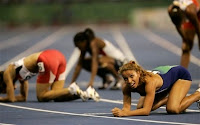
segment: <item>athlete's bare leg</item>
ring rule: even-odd
[[[193,103],[199,100],[200,98],[200,92],[196,92],[190,95],[191,96],[186,96],[186,94],[187,94],[189,90],[191,85],[191,81],[185,80],[178,80],[173,86],[171,90],[170,91],[166,107],[168,113],[173,113],[178,114],[184,111]]]
[[[68,101],[70,99],[77,99],[77,97],[70,94],[70,93],[68,89],[69,88],[63,88],[64,86],[64,80],[60,81],[57,81],[53,83],[52,82],[52,86],[48,83],[37,83],[36,86],[36,90],[38,101],[44,102],[52,100],[56,100],[58,99],[60,101]],[[48,89],[51,88],[51,90]]]
[[[198,18],[196,5],[195,4],[191,4],[186,8],[185,13],[187,17],[192,23],[193,24],[198,37],[199,45],[199,51],[200,49],[200,24]]]
[[[183,67],[188,68],[188,67],[190,60],[190,54],[193,47],[195,34],[195,30],[191,29],[183,29],[182,27],[183,37],[182,48],[181,63],[180,63]]]

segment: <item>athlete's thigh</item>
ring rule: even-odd
[[[103,56],[99,58],[100,65],[101,64],[106,63],[110,63],[114,64],[115,60],[112,58],[108,56]]]
[[[155,97],[154,101],[153,106],[155,105],[165,98],[169,95],[169,90],[167,90],[160,93],[157,93],[155,96]]]
[[[175,82],[170,91],[167,103],[167,106],[180,106],[180,104],[184,97],[186,97],[187,94],[189,90],[191,85],[191,81],[187,80],[183,80],[179,79],[179,80]]]
[[[64,88],[65,80],[61,80],[57,81],[56,80],[53,84],[52,82],[51,89],[51,90],[55,90],[62,89]]]
[[[50,83],[37,83],[36,86],[36,92],[37,96],[41,96],[42,95],[46,92],[50,90],[49,89],[51,85]]]
[[[195,27],[190,27],[192,28],[189,27],[187,28],[182,28],[182,31],[183,29],[185,39],[187,39],[191,42],[193,42],[196,32],[194,28]]]

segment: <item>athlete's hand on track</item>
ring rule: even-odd
[[[127,116],[126,113],[127,112],[116,107],[113,109],[112,108],[112,112],[115,117],[118,117]]]

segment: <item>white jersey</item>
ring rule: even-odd
[[[37,73],[33,73],[28,70],[25,66],[24,63],[24,58],[23,58],[19,60],[13,63],[12,63],[15,67],[16,70],[17,68],[21,67],[19,71],[20,80],[27,80],[36,75],[37,75]]]
[[[108,56],[109,56],[117,60],[121,60],[119,61],[124,62],[126,59],[125,55],[117,48],[110,42],[106,40],[102,40],[105,42],[105,47],[103,48],[103,52]]]
[[[189,5],[193,3],[193,0],[174,0],[173,3],[175,5],[179,7],[180,7],[181,11],[182,9],[184,12],[187,7]]]

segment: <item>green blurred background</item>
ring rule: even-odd
[[[8,27],[31,26],[46,26],[69,25],[92,24],[134,24],[134,18],[138,18],[132,14],[137,10],[143,11],[144,10],[151,11],[151,9],[162,8],[167,14],[167,5],[168,7],[173,0],[0,0],[0,26]],[[160,18],[158,17],[151,17],[154,18]],[[145,16],[142,12],[141,14]]]

